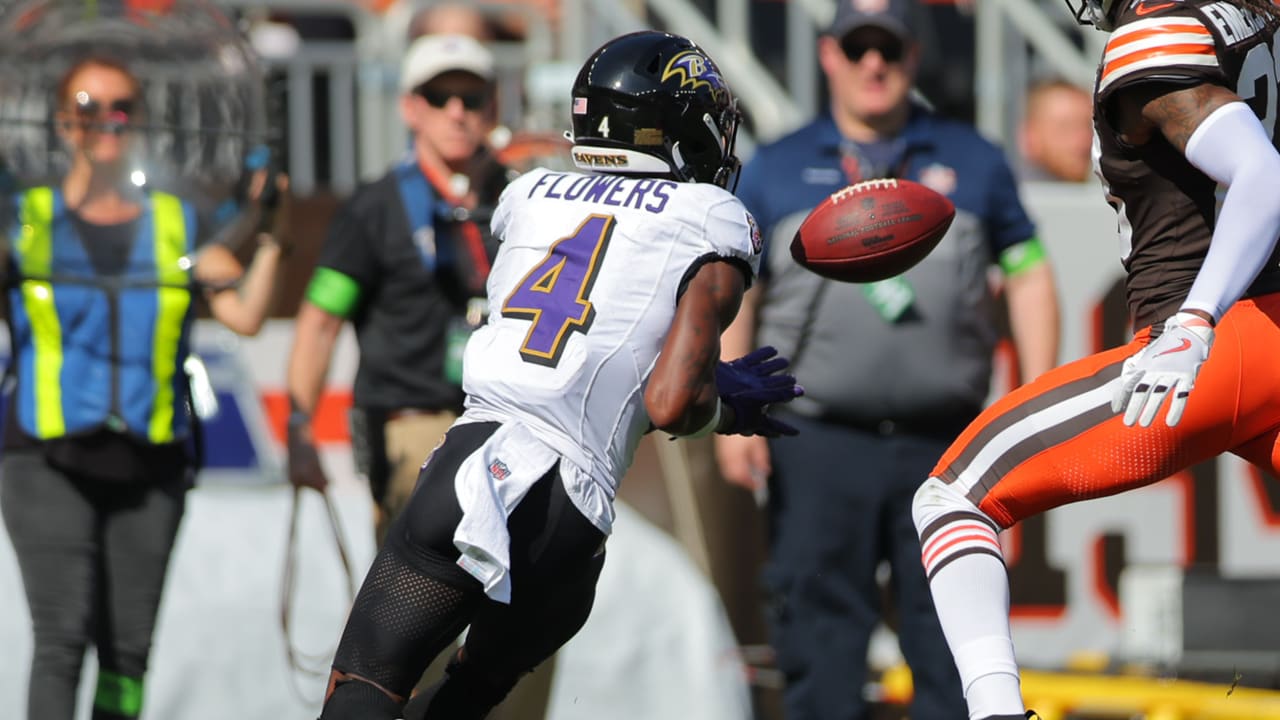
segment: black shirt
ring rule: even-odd
[[[432,268],[415,241],[394,169],[374,182],[361,186],[336,214],[317,263],[354,279],[362,289],[360,299],[350,316],[360,350],[360,361],[352,392],[355,406],[382,411],[404,408],[460,410],[464,393],[444,377],[449,326],[464,315],[468,297],[483,296],[483,277],[476,288],[476,268],[472,267],[475,248],[469,246],[460,222],[446,218],[447,212],[435,212],[434,241],[440,261]],[[495,165],[486,181],[479,183],[481,210],[475,214],[484,248],[480,265],[486,269],[495,251],[483,208],[495,205],[503,183],[493,180],[505,171]],[[447,207],[437,193],[433,204],[442,209]],[[457,258],[457,262],[444,262],[445,257]]]

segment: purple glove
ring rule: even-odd
[[[804,394],[803,388],[796,384],[795,376],[776,374],[788,367],[789,360],[777,356],[776,348],[765,346],[731,362],[719,362],[716,368],[716,381],[721,402],[732,410],[734,416],[732,425],[722,430],[721,434],[757,435],[768,437],[799,434],[796,428],[767,416],[767,406],[773,403],[788,402]]]

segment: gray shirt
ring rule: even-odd
[[[762,227],[766,242],[763,297],[759,315],[758,344],[771,344],[793,360],[793,370],[807,393],[788,406],[799,414],[873,424],[886,419],[926,423],[975,413],[987,398],[998,327],[990,276],[1000,252],[1034,237],[1035,229],[1019,201],[1013,176],[1001,151],[968,127],[917,109],[901,135],[902,158],[889,165],[894,176],[917,181],[948,196],[958,211],[946,237],[928,257],[903,275],[914,296],[910,307],[895,321],[885,320],[868,299],[863,285],[828,281],[798,266],[788,253],[791,240],[804,216],[827,195],[860,178],[847,176],[841,136],[828,115],[776,142],[762,147],[744,170],[738,194]]]

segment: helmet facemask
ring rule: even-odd
[[[741,117],[735,100],[721,112],[719,118],[713,118],[710,113],[703,113],[701,118],[702,124],[710,141],[699,143],[694,154],[687,154],[678,140],[671,144],[669,150],[672,172],[681,181],[710,183],[732,191],[736,189],[738,174],[741,164],[735,153],[736,136]]]
[[[716,172],[712,180],[713,183],[732,192],[736,191],[741,163],[736,154],[736,137],[742,117],[735,98],[730,108],[726,109],[720,121],[719,126],[723,132],[723,149],[721,166]],[[710,119],[707,115],[706,118],[710,125]]]
[[[1114,19],[1111,15],[1117,4],[1117,0],[1065,0],[1075,19],[1080,25],[1091,25],[1101,31],[1108,32],[1114,29]],[[1075,1],[1081,2],[1078,8],[1074,5]]]

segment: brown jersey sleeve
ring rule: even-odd
[[[1217,37],[1210,25],[1192,4],[1171,0],[1145,0],[1126,9],[1117,27],[1108,40],[1098,73],[1097,96],[1102,105],[1118,90],[1142,82],[1156,82],[1191,85],[1203,83],[1226,84],[1228,80]]]

